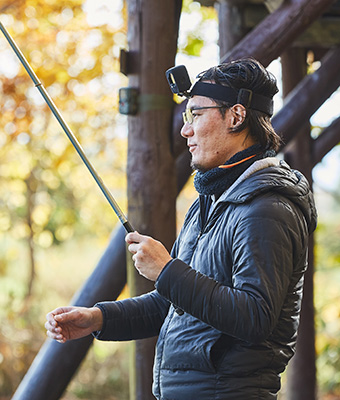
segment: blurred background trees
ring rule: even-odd
[[[45,339],[43,324],[45,314],[59,304],[67,304],[91,271],[104,248],[116,221],[115,216],[57,122],[2,36],[0,42],[0,110],[0,302],[0,379],[1,395],[10,397]],[[119,1],[111,9],[92,1],[53,1],[45,2],[35,0],[14,2],[1,16],[1,20],[13,36],[82,145],[86,153],[93,163],[121,206],[126,210],[126,127],[118,112],[118,90],[124,83],[124,78],[119,72],[119,53],[126,41],[126,20],[124,3]],[[104,364],[107,357],[98,346],[90,356]],[[112,379],[101,370],[102,381],[98,386]],[[111,368],[122,356],[116,356],[110,360]],[[92,381],[90,370],[81,379]],[[82,392],[75,382],[75,392]],[[94,385],[97,395],[102,392]],[[119,347],[113,346],[113,353]]]
[[[45,339],[44,322],[46,313],[57,306],[69,303],[74,294],[90,273],[105,248],[110,234],[117,221],[115,216],[52,114],[4,39],[0,36],[0,294],[0,400],[10,398]],[[81,143],[85,151],[124,211],[126,210],[126,165],[127,131],[125,117],[118,114],[118,89],[126,84],[126,79],[119,71],[119,49],[126,46],[126,2],[116,0],[109,3],[104,0],[43,1],[39,0],[15,1],[4,0],[0,8],[0,19],[13,36]],[[318,376],[320,389],[325,399],[340,398],[340,344],[338,335],[340,310],[339,286],[340,278],[340,238],[339,199],[340,181],[327,192],[316,187],[320,221],[316,236],[316,285]],[[64,399],[128,399],[128,346],[124,344],[95,342],[82,367],[65,394]],[[213,7],[203,7],[191,0],[185,0],[183,6],[179,42],[179,61],[187,64],[193,75],[218,61],[217,32],[217,15]],[[196,195],[189,182],[178,201],[178,213],[179,227],[187,206]]]
[[[0,50],[6,61],[2,66],[0,85],[2,95],[0,101],[1,183],[1,232],[10,234],[11,238],[25,241],[30,254],[31,266],[31,275],[26,293],[30,295],[36,257],[35,250],[37,246],[45,249],[86,233],[94,232],[99,236],[108,234],[114,221],[108,207],[98,197],[90,177],[83,173],[84,167],[71,145],[25,71],[20,66],[3,39]],[[79,139],[88,155],[102,172],[108,185],[115,189],[115,197],[124,203],[125,197],[125,182],[126,130],[120,123],[117,113],[117,94],[123,78],[119,74],[118,60],[120,47],[124,46],[126,25],[124,7],[122,1],[117,7],[114,24],[91,23],[91,9],[93,2],[73,1],[71,7],[67,7],[68,2],[50,2],[30,1],[11,7],[1,19],[13,35],[39,77]],[[2,261],[2,269],[6,269],[6,261]]]

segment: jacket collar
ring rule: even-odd
[[[287,165],[284,161],[280,161],[277,157],[268,157],[263,159],[255,161],[230,187],[219,197],[216,202],[213,195],[213,207],[214,207],[221,202],[229,201],[231,200],[230,196],[241,183],[247,179],[252,175],[257,172],[269,167],[279,167],[283,163]]]

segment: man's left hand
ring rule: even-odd
[[[129,244],[128,249],[133,255],[132,259],[133,259],[135,267],[141,275],[152,281],[156,281],[163,268],[172,258],[162,243],[148,236],[142,235],[137,232],[127,234],[125,241]]]

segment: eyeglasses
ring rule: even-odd
[[[187,108],[182,114],[184,124],[187,123],[192,124],[194,120],[194,116],[192,112],[198,110],[210,109],[219,108],[224,108],[227,106],[206,106],[208,107],[203,107]]]

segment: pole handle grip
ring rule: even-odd
[[[131,233],[135,231],[131,225],[129,221],[125,221],[127,222],[123,223],[123,225],[125,229],[128,232],[126,233]]]

